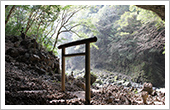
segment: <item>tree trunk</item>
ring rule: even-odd
[[[60,32],[58,32],[56,38],[52,51],[54,50],[58,41],[58,39]]]
[[[38,32],[41,25],[41,21],[38,26],[37,30],[36,41],[38,38]]]
[[[9,21],[10,15],[11,15],[13,10],[15,9],[15,5],[13,5],[7,17],[7,20],[5,20],[5,28],[7,23]]]
[[[28,31],[30,27],[31,17],[33,13],[33,9],[32,12],[30,14],[28,19],[29,19],[27,23],[25,34],[26,37],[26,34]]]

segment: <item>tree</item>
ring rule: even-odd
[[[75,29],[75,28],[86,23],[85,20],[82,20],[82,22],[78,22],[73,20],[74,15],[81,11],[82,10],[87,8],[89,6],[74,6],[68,5],[64,6],[60,5],[17,5],[15,8],[15,13],[12,13],[12,10],[14,10],[14,8],[9,9],[11,8],[8,6],[6,6],[6,21],[9,21],[8,23],[6,22],[6,35],[20,35],[21,28],[24,27],[24,32],[25,36],[31,36],[33,37],[40,43],[44,46],[48,46],[46,47],[50,50],[56,51],[57,49],[55,48],[57,43],[58,43],[58,39],[61,33],[69,32],[74,33],[78,36],[81,37],[83,36],[77,33],[78,31],[73,29]]]
[[[15,8],[15,5],[13,5],[12,8],[11,8],[6,20],[5,21],[5,28],[7,23],[8,22],[10,17],[12,13]],[[7,8],[9,6],[7,5],[4,7]]]
[[[65,8],[64,6],[62,13],[61,11],[61,16],[59,17],[61,17],[59,21],[57,23],[56,29],[53,34],[53,36],[56,32],[56,35],[54,45],[52,50],[54,50],[56,46],[58,39],[59,35],[64,32],[71,32],[69,31],[73,32],[73,31],[72,29],[80,25],[81,24],[71,23],[69,24],[70,19],[78,12],[85,7],[78,7],[77,9],[77,7],[74,9],[67,9],[71,7],[72,6],[66,6]],[[74,26],[71,26],[72,25]]]

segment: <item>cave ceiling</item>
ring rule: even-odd
[[[138,7],[148,10],[150,10],[156,13],[161,19],[165,21],[165,5],[135,5]]]

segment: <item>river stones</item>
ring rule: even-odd
[[[131,85],[131,83],[129,82],[124,82],[126,83],[121,84],[126,87],[130,87]]]
[[[152,84],[150,83],[146,83],[146,81],[143,85],[143,87],[141,91],[146,91],[150,94],[152,94],[153,90],[152,88]]]

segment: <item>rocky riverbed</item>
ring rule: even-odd
[[[91,69],[91,73],[95,75],[96,77],[96,78],[93,84],[94,85],[99,88],[104,87],[105,85],[109,85],[109,84],[114,85],[118,85],[122,86],[121,85],[125,87],[133,87],[138,89],[142,88],[143,84],[139,83],[133,82],[131,77],[120,73],[107,71],[107,70]],[[74,78],[77,78],[84,77],[85,72],[84,68],[83,70],[77,70],[73,71]],[[155,90],[159,88],[153,87],[154,91]],[[72,72],[71,71],[67,71],[68,74]],[[93,75],[92,77],[94,77]]]

